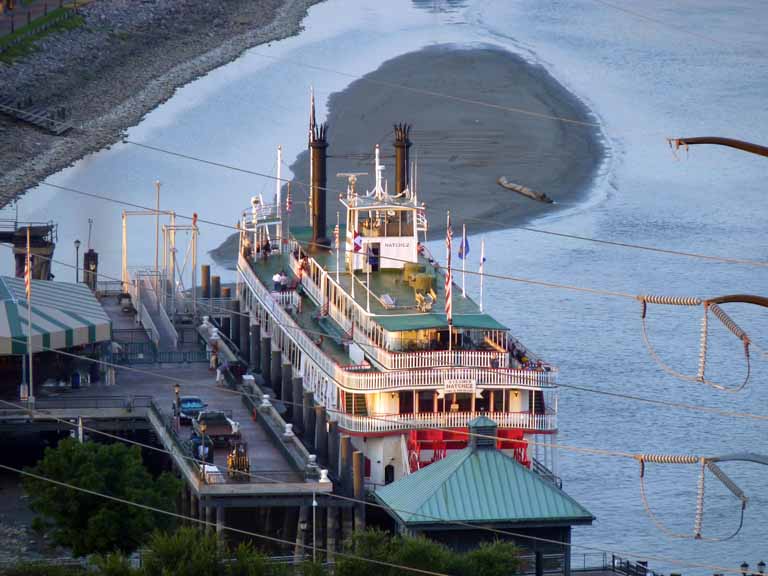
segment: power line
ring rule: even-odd
[[[651,560],[671,563],[683,566],[712,568],[708,566],[689,563],[673,559],[651,555],[645,553],[610,550],[593,546],[562,542],[555,540],[483,526],[479,526],[465,522],[453,520],[447,521],[440,517],[413,511],[394,508],[366,500],[356,498],[328,492],[325,497],[347,501],[419,517],[429,520],[435,520],[450,524],[534,541],[564,545],[570,548],[579,548],[598,552],[646,558]],[[120,436],[114,435],[91,427],[83,426],[84,430],[98,434],[134,445],[172,455],[170,451]],[[63,418],[54,417],[47,413],[25,407],[8,401],[0,400],[4,404],[31,412],[42,414],[69,426],[76,427],[79,426]],[[267,482],[272,483],[278,482],[271,478],[265,477],[252,473],[239,473],[245,476],[258,479],[263,479]],[[181,455],[181,457],[199,464],[206,462],[187,456]],[[639,459],[644,462],[648,455],[635,455],[635,459]],[[698,457],[685,457],[686,461],[696,459]],[[477,436],[488,437],[486,434]]]
[[[217,523],[208,521],[118,497],[85,488],[50,478],[28,471],[12,467],[1,463],[0,468],[42,481],[122,504],[141,508],[148,511],[198,523],[209,527],[218,528]],[[392,568],[396,568],[430,576],[450,576],[443,573],[395,564],[344,552],[331,551],[326,548],[291,541],[260,533],[243,530],[228,526],[222,524],[221,529],[245,536],[250,536],[275,543],[301,547],[305,549],[323,552],[330,552],[336,556],[362,561]]]
[[[768,415],[762,415],[746,412],[738,412],[703,406],[644,397],[572,384],[557,383],[557,387],[595,394],[666,407],[710,414],[726,417],[744,418],[760,421],[768,421]],[[292,327],[273,319],[274,324],[287,331],[298,331],[303,333],[326,336],[325,332]],[[209,307],[212,312],[226,312],[235,314],[239,316],[250,316],[244,312],[235,312],[221,308]],[[46,259],[67,267],[74,268],[73,265],[44,256],[38,255],[39,258]],[[120,368],[155,375],[159,374],[134,368],[130,368],[119,365],[112,365]],[[358,343],[362,348],[375,349],[371,344]],[[48,351],[80,357],[50,348]],[[101,276],[118,281],[122,280],[100,273]],[[335,382],[335,378],[326,372],[326,376]],[[170,381],[179,381],[174,378]],[[96,360],[85,358],[91,361]],[[752,342],[753,346],[758,347]]]
[[[505,229],[518,230],[607,245],[641,250],[673,255],[735,264],[768,267],[768,262],[737,258],[708,255],[699,253],[661,248],[617,241],[613,241],[557,232],[525,226],[510,226],[506,223],[487,218],[479,218],[469,217],[467,220],[499,226]],[[152,151],[220,168],[286,183],[292,183],[306,189],[310,188],[310,184],[296,179],[278,178],[273,175],[221,162],[211,160],[131,140],[125,138],[122,142]],[[113,201],[113,199],[42,181],[41,184],[95,198]],[[345,193],[343,189],[326,187],[319,188],[332,193]],[[200,221],[217,226],[225,226],[220,223],[204,220]],[[15,111],[24,112],[23,110],[0,105],[0,107]],[[75,127],[65,122],[51,120],[57,123]],[[139,206],[125,202],[127,206],[139,207]],[[290,168],[284,161],[283,165]],[[150,209],[142,206],[141,209]]]

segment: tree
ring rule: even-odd
[[[166,515],[37,479],[29,477],[24,480],[24,488],[30,499],[30,506],[39,516],[36,520],[36,527],[49,532],[57,544],[71,548],[74,555],[81,556],[96,553],[105,554],[116,551],[131,553],[156,529],[167,529],[173,526],[173,519]],[[107,445],[90,442],[82,444],[68,438],[54,448],[47,448],[43,458],[30,472],[94,492],[173,512],[180,482],[165,472],[155,480],[143,465],[139,448],[118,443]]]
[[[182,527],[172,534],[157,532],[152,536],[143,560],[144,576],[209,576],[219,574],[219,566],[222,558],[215,534],[206,532],[194,527]]]
[[[517,573],[520,564],[518,548],[511,543],[500,541],[482,544],[479,548],[465,553],[458,553],[437,542],[421,537],[392,536],[384,532],[376,530],[369,530],[362,532],[356,532],[346,543],[344,551],[359,558],[337,557],[335,575],[340,576],[413,576],[414,572],[401,568],[389,567],[367,562],[363,558],[378,560],[396,565],[460,576],[509,576]]]

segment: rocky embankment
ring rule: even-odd
[[[17,100],[31,99],[35,105],[45,105],[52,109],[64,106],[70,114],[66,121],[77,127],[63,136],[52,136],[0,114],[0,207],[46,177],[88,154],[117,142],[126,128],[137,124],[144,115],[172,96],[175,89],[234,59],[247,48],[298,33],[308,7],[322,0],[122,0],[94,0],[80,9],[85,24],[77,29],[52,35],[39,42],[38,51],[10,65],[0,62],[0,96],[10,96]]]

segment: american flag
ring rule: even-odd
[[[450,212],[448,212],[447,217],[446,243],[447,253],[447,264],[445,276],[445,312],[448,324],[452,326],[452,281],[451,264],[452,242],[452,230],[450,220]]]
[[[25,288],[28,305],[29,305],[31,294],[31,265],[30,242],[30,232],[28,227],[27,232],[27,248],[26,255],[24,276],[25,282]]]
[[[293,206],[292,202],[290,186],[290,181],[287,185],[286,202],[286,212],[290,214],[292,211]]]

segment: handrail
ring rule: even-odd
[[[537,414],[532,414],[525,412],[446,412],[410,414],[402,414],[391,416],[360,416],[343,413],[338,414],[339,427],[351,432],[359,433],[397,431],[412,429],[439,428],[465,428],[472,419],[481,416],[485,416],[495,421],[500,428],[512,428],[528,430],[535,432],[553,432],[557,430],[557,415],[553,413]]]
[[[241,253],[238,260],[238,269],[249,287],[292,341],[318,365],[321,371],[330,376],[340,388],[350,392],[381,392],[392,391],[404,388],[435,388],[443,386],[445,378],[474,380],[478,387],[494,386],[498,387],[513,386],[525,389],[537,389],[555,387],[556,371],[543,371],[502,368],[487,368],[447,366],[441,371],[437,366],[412,369],[369,372],[349,371],[326,355],[295,321],[274,299],[271,292],[262,284]]]

